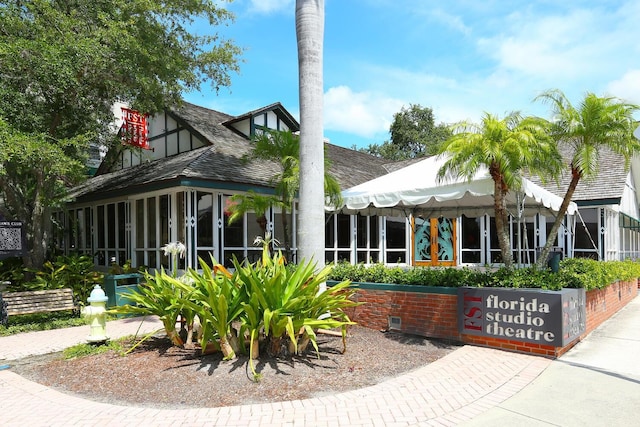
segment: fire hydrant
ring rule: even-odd
[[[87,300],[90,304],[90,306],[85,307],[83,311],[83,315],[90,326],[90,334],[87,338],[87,342],[94,343],[104,342],[109,339],[106,335],[106,302],[108,299],[100,285],[95,285],[95,286]]]

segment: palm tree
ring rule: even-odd
[[[236,194],[230,197],[230,202],[225,209],[230,213],[227,221],[229,225],[242,218],[246,212],[254,212],[256,216],[256,221],[261,230],[262,236],[256,237],[266,238],[267,234],[267,227],[268,221],[266,217],[267,210],[273,206],[280,204],[280,200],[275,196],[256,193],[255,191],[249,190],[247,194]]]
[[[587,93],[576,109],[560,90],[550,90],[539,95],[536,99],[550,104],[552,109],[551,135],[560,144],[566,144],[570,150],[571,156],[570,164],[571,180],[556,218],[537,262],[537,267],[543,267],[546,261],[551,247],[556,239],[559,228],[578,184],[582,178],[589,179],[594,178],[598,173],[598,161],[600,150],[606,147],[625,158],[625,167],[628,167],[631,156],[640,150],[640,143],[632,134],[637,125],[632,116],[639,108],[637,105],[629,104],[613,97],[599,97],[592,93]]]
[[[506,198],[509,191],[520,189],[522,174],[525,170],[532,172],[544,172],[544,176],[557,174],[561,164],[561,158],[556,147],[546,131],[546,121],[532,117],[523,118],[518,112],[512,112],[502,119],[487,113],[482,116],[481,124],[463,122],[453,126],[453,136],[444,143],[440,153],[448,158],[438,172],[438,178],[442,180],[445,176],[462,177],[471,180],[481,168],[487,168],[494,183],[494,203],[496,230],[504,266],[510,269],[513,265]]]
[[[323,131],[323,45],[324,23],[324,0],[296,0],[296,13],[295,11],[299,75],[300,125],[300,188],[298,237],[299,259],[313,260],[324,265],[324,188]]]
[[[254,139],[255,145],[250,158],[259,158],[279,161],[282,170],[272,178],[276,195],[280,196],[280,201],[283,232],[286,259],[291,260],[291,235],[290,231],[288,213],[293,211],[295,198],[297,197],[300,186],[300,163],[299,159],[300,149],[300,138],[290,131],[273,131],[269,130],[262,133]],[[324,189],[325,197],[329,199],[329,203],[336,206],[340,204],[341,195],[339,183],[327,172],[330,166],[328,158],[323,154],[325,160]]]

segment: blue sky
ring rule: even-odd
[[[548,117],[548,106],[531,100],[546,89],[560,89],[576,104],[586,92],[615,96],[640,105],[640,1],[561,1],[425,0],[325,0],[324,81],[324,134],[332,143],[347,147],[363,147],[389,139],[389,126],[395,113],[412,103],[433,109],[437,122],[451,123],[463,120],[478,121],[484,111],[501,116],[513,110]],[[278,102],[299,119],[297,61],[294,0],[237,0],[225,7],[235,13],[236,21],[228,27],[217,28],[220,35],[245,48],[240,74],[232,74],[232,87],[221,89],[217,95],[205,85],[200,92],[184,94],[187,101],[235,115]]]

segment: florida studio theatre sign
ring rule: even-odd
[[[464,334],[475,335],[562,347],[576,339],[586,330],[585,289],[564,289],[560,291],[546,291],[535,289],[460,288],[458,292],[458,317],[459,331]]]

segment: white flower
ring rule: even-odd
[[[281,243],[278,240],[272,237],[271,233],[267,232],[264,238],[261,236],[256,236],[253,243],[255,246],[271,244],[277,246]]]
[[[170,255],[175,256],[180,255],[180,258],[184,258],[186,251],[186,247],[183,243],[179,242],[175,242],[169,243],[162,247],[161,250],[163,250],[166,257]]]

